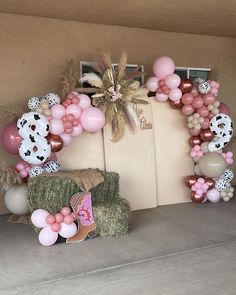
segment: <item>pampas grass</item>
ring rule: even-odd
[[[22,184],[22,180],[16,170],[12,168],[7,166],[5,163],[1,163],[0,166],[0,175],[1,193],[2,193],[8,190],[9,187],[16,184]]]

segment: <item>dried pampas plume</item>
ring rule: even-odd
[[[76,86],[77,88],[79,84],[79,71],[76,70],[74,64],[73,60],[71,60],[67,62],[67,65],[65,70],[61,75],[60,84],[60,88],[62,96],[63,97],[67,97],[65,96],[71,92],[71,91],[76,90]]]
[[[17,172],[14,168],[8,167],[5,163],[1,163],[0,166],[0,179],[1,189],[1,193],[5,192],[9,187],[15,184],[22,184],[22,180]]]
[[[81,84],[82,83],[86,82],[95,87],[100,88],[103,86],[103,82],[102,80],[97,74],[93,73],[86,73],[88,74],[84,74],[82,78],[80,80]]]
[[[7,123],[17,121],[19,118],[24,112],[21,108],[17,107],[9,107],[1,106],[0,104],[0,119],[1,125],[5,125]]]

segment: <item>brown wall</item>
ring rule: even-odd
[[[152,75],[152,63],[159,55],[170,55],[175,61],[177,66],[206,67],[212,68],[217,62],[219,69],[219,81],[221,85],[221,94],[220,99],[225,102],[231,107],[234,120],[236,121],[236,107],[234,95],[236,91],[236,39],[186,34],[170,33],[140,29],[89,24],[70,21],[14,15],[0,14],[0,83],[1,87],[0,96],[0,104],[2,105],[26,107],[27,98],[57,90],[59,73],[64,69],[66,60],[72,58],[78,62],[82,60],[91,61],[97,49],[106,49],[112,53],[113,61],[116,62],[123,48],[128,52],[128,62],[143,64],[148,75]],[[13,157],[7,155],[1,150],[0,160],[15,161]]]

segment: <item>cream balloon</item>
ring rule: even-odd
[[[5,204],[8,210],[12,213],[18,215],[24,215],[29,213],[29,205],[27,197],[27,185],[23,184],[12,185],[6,192],[5,197]]]
[[[215,152],[208,152],[202,157],[201,158],[199,162],[199,167],[204,176],[215,178],[219,177],[223,174],[226,169],[226,162],[224,158],[219,153]]]

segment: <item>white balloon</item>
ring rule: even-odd
[[[71,224],[67,224],[63,222],[61,224],[61,228],[59,232],[59,236],[60,235],[65,238],[69,238],[74,236],[77,232],[77,227],[75,223],[74,222]]]
[[[29,205],[27,195],[27,185],[23,184],[17,184],[12,186],[6,191],[5,198],[5,204],[8,210],[12,213],[18,215],[24,215],[29,213]]]
[[[48,226],[44,228],[40,231],[38,238],[40,243],[44,246],[49,246],[53,245],[57,241],[58,235],[58,233],[53,231],[52,232],[51,226]]]
[[[31,216],[31,220],[34,226],[41,228],[48,226],[47,221],[46,223],[46,219],[49,214],[49,212],[43,209],[38,209],[34,211]]]

